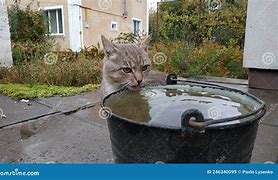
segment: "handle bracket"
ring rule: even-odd
[[[192,135],[196,133],[197,132],[204,131],[207,126],[204,122],[204,117],[202,113],[199,110],[195,109],[189,109],[184,112],[181,117],[181,132],[182,136],[188,135]]]

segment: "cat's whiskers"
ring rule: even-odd
[[[127,87],[131,85],[129,83],[125,83],[121,86],[123,87],[121,87],[117,90],[125,90],[129,88]]]

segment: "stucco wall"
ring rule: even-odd
[[[148,29],[148,25],[147,23],[148,15],[147,0],[127,0],[127,6],[128,14],[125,18],[123,17],[124,9],[124,0],[82,0],[82,5],[84,7],[80,7],[82,16],[81,18],[82,22],[76,22],[76,25],[82,24],[82,28],[81,35],[83,38],[81,45],[87,47],[91,45],[96,45],[100,40],[101,35],[104,35],[108,38],[114,38],[118,36],[121,32],[132,32],[133,28],[133,23],[132,18],[136,18],[142,20],[142,29],[145,33]],[[70,48],[69,26],[68,11],[68,7],[74,5],[70,3],[74,1],[62,0],[59,1],[55,0],[34,0],[33,2],[30,0],[21,0],[21,7],[24,8],[31,2],[31,8],[34,9],[39,9],[39,8],[63,5],[64,15],[65,36],[54,36],[62,49]],[[118,31],[111,31],[111,21],[114,21],[118,23]],[[12,3],[12,0],[7,0],[11,3]]]
[[[12,64],[11,46],[10,35],[8,20],[7,9],[7,5],[5,0],[0,0],[0,66],[11,66]]]
[[[148,27],[146,23],[148,14],[147,13],[147,0],[138,1],[136,0],[127,0],[127,8],[128,14],[125,19],[123,16],[124,11],[124,7],[123,0],[97,0],[93,1],[89,0],[83,0],[83,5],[99,11],[115,14],[116,15],[111,15],[90,10],[83,9],[84,29],[84,45],[87,46],[100,42],[100,36],[103,35],[109,38],[114,38],[118,36],[122,32],[132,32],[133,28],[133,23],[132,18],[142,19],[142,30],[146,32],[147,31],[146,27]],[[111,31],[111,22],[113,21],[117,22],[118,26],[118,31]],[[86,28],[86,21],[88,26]]]
[[[251,68],[267,69],[278,70],[278,25],[278,15],[277,11],[278,7],[278,1],[264,0],[249,0],[248,3],[247,24],[246,27],[245,48],[244,55],[244,67]]]

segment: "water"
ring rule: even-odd
[[[104,106],[111,108],[113,113],[131,120],[134,121],[150,124],[173,127],[181,127],[181,116],[183,112],[189,109],[197,109],[202,112],[205,119],[221,119],[241,115],[252,112],[258,108],[260,104],[248,96],[234,92],[210,88],[206,88],[175,85],[165,87],[145,88],[138,92],[124,91],[110,96],[105,102]]]

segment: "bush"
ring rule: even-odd
[[[245,33],[247,5],[247,0],[236,0],[238,1],[230,0],[212,1],[202,0],[177,0],[173,2],[161,3],[159,7],[159,15],[158,20],[159,32],[153,27],[157,26],[155,18],[157,18],[157,15],[152,15],[150,20],[153,33],[157,35],[158,40],[175,40],[177,39],[186,41],[192,43],[197,46],[201,45],[206,40],[212,40],[223,45],[227,46],[230,41],[235,41],[237,46],[243,49]]]
[[[211,42],[205,42],[203,45],[193,50],[188,57],[187,62],[187,73],[186,71],[187,76],[216,76],[221,77],[238,78],[245,79],[248,77],[246,69],[243,68],[243,51],[238,48],[240,47],[228,47]]]
[[[35,63],[27,63],[23,65],[17,65],[10,68],[9,69],[5,68],[0,69],[0,83],[38,84],[42,84],[62,86],[68,86],[66,87],[75,86],[83,86],[87,84],[96,84],[100,83],[102,75],[102,59],[104,55],[102,50],[96,47],[91,47],[83,50],[79,53],[74,52],[70,51],[54,53],[50,53],[42,60]]]
[[[143,35],[136,34],[132,33],[125,33],[121,32],[116,38],[112,39],[112,42],[117,44],[132,43],[136,43],[140,42],[141,38]]]
[[[12,44],[12,51],[13,61],[15,65],[20,64],[29,63],[33,63],[39,60],[43,59],[44,55],[52,50],[54,45],[55,45],[55,41],[45,34],[49,33],[48,32],[47,24],[44,15],[42,11],[34,11],[30,9],[28,4],[27,9],[19,9],[19,1],[14,1],[14,4],[10,7],[8,11],[10,28]]]
[[[35,63],[40,60],[43,60],[45,54],[49,53],[52,50],[55,43],[49,39],[49,40],[42,42],[34,42],[30,41],[24,42],[12,42],[12,52],[13,60],[15,65],[20,65],[28,63]]]
[[[46,34],[48,30],[46,21],[44,17],[44,15],[42,11],[34,11],[30,9],[29,4],[26,9],[20,9],[19,6],[20,1],[16,0],[15,0],[11,7],[9,8],[8,12],[9,18],[9,22],[12,42],[24,42],[28,41],[35,42],[44,42],[47,38]]]
[[[168,73],[174,72],[180,76],[185,77],[208,76],[213,76],[235,78],[240,78],[244,79],[247,78],[247,71],[242,67],[243,57],[243,51],[238,47],[231,46],[227,48],[226,46],[218,44],[214,42],[209,41],[205,41],[203,45],[196,47],[185,42],[177,41],[178,42],[159,43],[152,46],[151,55],[150,57],[155,57],[156,52],[161,52],[165,54],[167,58],[166,62],[160,65],[154,64],[154,68]]]
[[[194,47],[186,42],[182,41],[167,41],[165,42],[161,42],[151,45],[150,50],[149,57],[152,57],[152,60],[154,68],[160,71],[166,72],[169,73],[174,72],[179,75],[181,76],[185,76],[186,69],[186,60],[185,62],[186,57],[188,57],[190,52],[192,51]],[[164,56],[158,57],[160,53],[162,53],[166,55]],[[162,59],[158,61],[162,61],[157,63],[157,58],[162,58]]]

